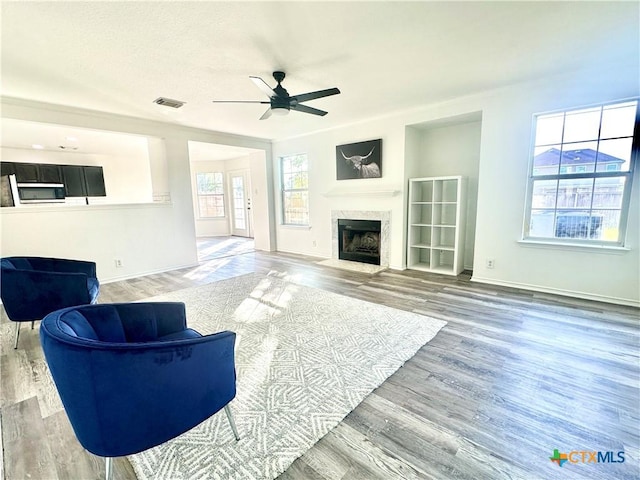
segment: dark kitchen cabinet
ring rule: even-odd
[[[83,166],[67,165],[62,165],[62,171],[65,189],[65,193],[67,197],[83,197],[87,196],[87,192],[86,183]]]
[[[39,172],[38,177],[40,183],[63,183],[61,168],[59,165],[45,164],[38,164]]]
[[[64,183],[66,197],[106,196],[103,167],[99,166],[64,165],[9,162],[0,162],[0,170],[2,176],[15,174],[17,183]]]
[[[16,179],[17,183],[35,183],[39,182],[39,165],[32,163],[14,163]]]
[[[106,192],[103,174],[103,168],[98,166],[84,166],[84,175],[86,183],[86,188],[87,196],[106,196]]]
[[[4,176],[11,175],[15,174],[15,164],[12,162],[0,162],[0,175]]]
[[[17,183],[63,183],[60,165],[50,164],[23,163],[9,162],[1,162],[0,170],[2,175],[10,175],[15,174]]]
[[[64,165],[61,168],[62,170],[66,196],[71,197],[106,196],[106,192],[103,173],[103,168],[98,166],[86,166]]]

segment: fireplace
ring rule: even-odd
[[[338,219],[338,237],[339,259],[359,262],[380,265],[381,221],[377,220]]]

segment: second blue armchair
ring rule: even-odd
[[[100,285],[96,275],[96,263],[90,261],[37,257],[5,257],[0,260],[0,294],[7,316],[16,323],[16,328],[14,348],[18,345],[20,322],[33,322],[39,320],[52,311],[71,306],[96,303]]]

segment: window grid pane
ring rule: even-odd
[[[308,177],[308,162],[306,154],[281,157],[282,205],[283,224],[294,225],[309,225]]]
[[[544,238],[565,241],[587,241],[622,243],[623,222],[626,211],[625,194],[631,187],[632,155],[631,148],[635,132],[637,101],[623,103],[539,116],[535,120],[536,133],[529,182],[529,209],[524,238]]]
[[[207,172],[196,174],[198,205],[199,216],[202,218],[216,218],[225,216],[223,175],[221,172]]]

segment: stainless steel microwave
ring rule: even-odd
[[[16,192],[20,204],[37,203],[65,203],[65,189],[63,183],[15,183],[15,176],[11,174],[10,179],[11,186],[14,193],[14,200]]]
[[[19,183],[17,186],[20,203],[50,203],[65,202],[65,190],[63,184],[49,183]]]

